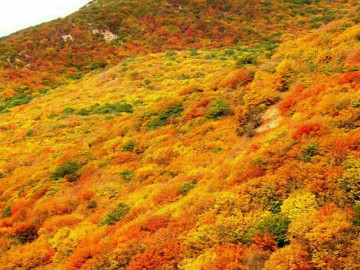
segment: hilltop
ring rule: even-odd
[[[166,269],[357,269],[360,256],[359,229],[360,215],[360,5],[355,1],[105,1],[97,0],[66,18],[23,30],[0,40],[1,63],[0,140],[0,269]]]

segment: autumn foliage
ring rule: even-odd
[[[360,258],[360,122],[360,78],[359,51],[360,43],[359,6],[356,1],[274,1],[179,1],[141,1],[97,0],[66,18],[21,31],[0,40],[0,268],[5,270],[22,269],[167,269],[197,270],[202,269],[295,269],[357,269]]]

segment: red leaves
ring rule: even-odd
[[[112,161],[113,164],[120,164],[127,163],[134,160],[136,158],[136,154],[129,152],[123,152],[125,153],[120,153],[115,156]]]
[[[159,245],[152,246],[145,250],[145,252],[137,255],[133,257],[127,269],[129,270],[148,269],[159,269],[162,267],[161,269],[175,269],[176,262],[180,259],[180,250],[181,252],[180,245],[178,239],[167,239]]]
[[[187,36],[195,36],[197,32],[197,31],[191,28],[190,28],[186,30],[184,34]]]
[[[253,246],[255,246],[265,251],[269,251],[272,252],[276,250],[277,248],[277,242],[275,241],[276,237],[272,235],[271,234],[258,232],[258,233],[255,234],[253,238]]]
[[[241,182],[246,181],[250,179],[262,176],[265,174],[265,171],[262,166],[250,164],[248,167],[240,171],[238,174],[237,182]]]
[[[250,72],[245,70],[239,70],[236,72],[226,80],[226,85],[234,89],[239,85],[239,86],[243,86],[247,84],[252,81],[252,80],[250,76]]]
[[[353,72],[348,72],[342,76],[338,83],[340,84],[338,85],[349,84],[352,88],[356,88],[360,87],[360,71],[355,71]]]
[[[282,115],[286,113],[295,105],[297,101],[301,100],[300,94],[302,93],[304,89],[305,89],[303,85],[296,85],[294,89],[294,93],[287,95],[279,105],[279,109]]]
[[[279,108],[281,115],[283,115],[289,111],[291,107],[295,105],[297,100],[294,96],[288,96],[279,104]]]
[[[240,245],[232,245],[228,244],[230,245],[225,245],[216,247],[215,250],[217,256],[213,262],[210,263],[213,265],[208,265],[209,268],[215,265],[215,269],[241,269],[243,257],[244,257],[244,248]]]
[[[167,217],[163,216],[150,216],[142,227],[142,230],[148,231],[152,233],[153,233],[162,228],[166,226],[169,220]]]
[[[21,223],[15,228],[13,236],[22,244],[34,241],[38,236],[38,227],[33,224],[25,223]]]
[[[70,258],[70,262],[66,265],[64,269],[67,270],[72,270],[81,269],[84,264],[89,260],[95,258],[101,254],[104,250],[104,247],[100,241],[96,238],[92,239],[86,239],[82,242],[80,244],[76,250],[74,252]]]
[[[85,172],[79,179],[78,181],[80,182],[82,181],[86,181],[90,179],[91,179],[92,176],[96,173],[98,169],[96,168],[91,168]]]
[[[322,135],[324,130],[324,129],[320,124],[314,123],[310,123],[312,124],[306,124],[297,129],[293,136],[293,139],[298,140],[302,138],[304,136],[315,136]]]
[[[360,64],[360,50],[358,49],[356,50],[355,50],[349,53],[345,60],[345,62],[349,63],[350,64]]]
[[[356,128],[356,130],[349,132],[346,136],[338,137],[334,139],[334,153],[337,154],[341,154],[345,155],[350,151],[359,151],[360,149],[360,130]]]
[[[194,118],[204,116],[206,113],[206,108],[209,103],[210,102],[206,99],[203,99],[201,100],[195,104],[194,108],[190,111],[185,118],[186,120],[190,120]]]
[[[180,195],[179,186],[177,185],[173,185],[169,184],[167,185],[163,185],[161,189],[154,195],[153,200],[155,204],[161,204],[168,203],[176,201],[179,195]]]

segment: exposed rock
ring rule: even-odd
[[[72,41],[75,39],[70,35],[72,34],[67,34],[69,35],[64,35],[63,34],[62,39],[65,41],[63,42]]]

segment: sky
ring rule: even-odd
[[[0,37],[8,35],[19,30],[45,22],[69,15],[88,3],[91,0],[0,0]]]

